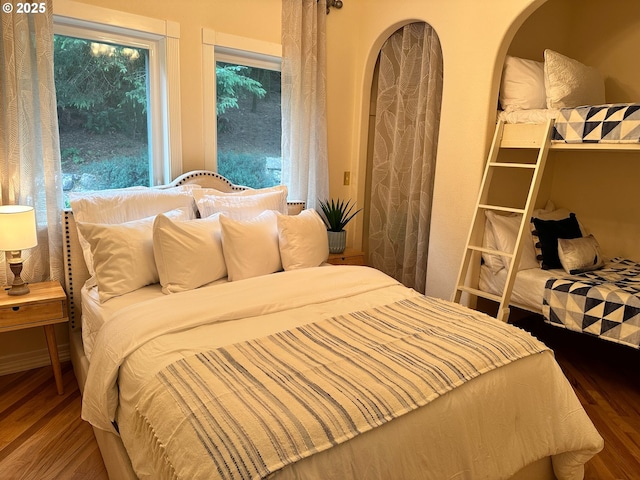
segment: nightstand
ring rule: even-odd
[[[16,296],[9,296],[7,292],[10,287],[0,290],[0,333],[10,331],[42,326],[44,329],[58,394],[63,394],[62,376],[55,335],[54,325],[58,323],[64,323],[68,321],[66,304],[67,296],[58,281],[45,282],[29,284],[30,293],[24,295]]]
[[[365,265],[364,256],[364,252],[350,249],[346,249],[343,253],[336,254],[330,253],[327,262],[334,265],[358,265],[363,266]]]

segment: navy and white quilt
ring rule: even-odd
[[[640,264],[624,258],[614,258],[599,270],[561,278],[551,278],[546,282],[543,300],[543,313],[546,323],[597,336],[603,339],[640,349]]]
[[[552,141],[558,143],[640,143],[640,104],[634,103],[621,103],[592,106],[585,106],[574,108],[561,108],[555,122]]]

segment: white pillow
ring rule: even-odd
[[[572,108],[587,105],[600,105],[605,103],[605,92],[604,79],[596,68],[586,66],[579,62],[547,48],[544,53],[545,60],[544,65],[546,97],[547,108]]]
[[[329,251],[326,225],[314,209],[308,209],[295,216],[277,214],[277,220],[280,256],[284,270],[292,270],[319,266],[328,259]]]
[[[518,231],[521,222],[522,214],[510,215],[500,215],[488,209],[485,214],[490,223],[494,233],[496,242],[497,250],[504,252],[514,252]],[[530,229],[527,227],[524,232],[523,247],[518,270],[521,270],[540,267],[540,263],[537,261],[532,239],[528,239],[527,236],[531,236]],[[504,268],[508,268],[510,264],[510,258],[506,257],[501,257]]]
[[[603,266],[604,262],[600,254],[598,242],[593,235],[571,239],[558,238],[558,253],[563,269],[570,274],[575,274],[595,270]]]
[[[202,219],[175,221],[160,213],[155,219],[153,226],[153,252],[163,293],[168,294],[191,290],[224,277],[227,275],[221,240],[221,231],[219,215],[215,215]]]
[[[106,190],[93,192],[69,192],[70,205],[76,222],[100,224],[117,224],[140,219],[176,209],[182,208],[189,213],[187,218],[195,218],[195,203],[189,190],[182,187],[163,189],[144,187],[131,187],[133,188]],[[79,230],[79,241],[83,251],[83,255],[90,275],[95,274],[91,252],[89,244]]]
[[[491,224],[487,218],[485,222],[485,226],[482,247],[492,250],[498,250],[498,246],[495,238],[495,234]],[[493,274],[496,274],[505,267],[500,256],[490,254],[483,252],[482,255],[482,259],[486,265]]]
[[[156,215],[142,219],[116,224],[77,223],[78,229],[90,246],[95,272],[95,280],[98,287],[99,299],[101,304],[113,297],[128,293],[150,284],[157,283],[159,279],[153,252],[153,225]],[[189,217],[182,208],[165,213],[169,218],[184,219]]]
[[[192,193],[201,217],[206,217],[218,212],[230,218],[241,220],[253,218],[266,210],[273,210],[287,215],[287,187],[283,185],[256,190],[247,190],[230,193],[220,192],[213,189],[193,189]]]
[[[220,214],[222,245],[229,281],[235,281],[256,276],[264,275],[280,271],[282,267],[278,243],[278,233],[276,213],[268,209],[256,217],[248,220],[236,220]]]
[[[500,104],[503,110],[508,112],[525,109],[542,109],[546,108],[546,95],[544,73],[544,63],[536,61],[510,56],[506,56],[505,63],[503,69],[500,92]]]

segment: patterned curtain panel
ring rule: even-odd
[[[383,45],[380,54],[371,187],[369,234],[369,264],[424,294],[425,289],[430,221],[442,92],[442,53],[438,37],[431,27],[423,23],[410,24],[395,32]]]
[[[282,67],[282,148],[283,164],[282,181],[289,187],[289,198],[293,200],[305,200],[308,208],[318,208],[318,200],[327,200],[329,192],[327,141],[326,92],[326,0],[283,0],[282,13],[282,46],[283,50]]]
[[[38,231],[38,247],[23,251],[24,266],[21,276],[27,282],[35,282],[49,279],[63,280],[61,214],[63,199],[55,89],[53,71],[53,9],[52,0],[46,2],[46,12],[29,14],[19,13],[5,13],[1,14],[0,33],[2,41],[0,53],[0,203],[35,206]],[[0,284],[11,284],[14,278],[8,267],[4,252],[0,252]]]

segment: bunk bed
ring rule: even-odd
[[[548,150],[595,151],[640,151],[640,103],[604,104],[604,81],[596,70],[551,50],[546,50],[543,62],[507,56],[502,77],[497,127],[485,172],[454,299],[460,301],[464,292],[499,302],[497,318],[508,319],[510,305],[541,314],[547,323],[640,349],[640,264],[624,258],[601,259],[598,242],[576,219],[569,229],[570,211],[551,208],[534,210]],[[490,204],[492,171],[503,166],[522,166],[534,169],[525,207],[513,208]],[[536,164],[522,165],[498,160],[500,150],[525,148],[539,150]],[[481,265],[474,285],[469,264],[479,261]],[[555,258],[545,264],[550,255]]]
[[[425,297],[369,267],[325,265],[328,252],[325,226],[317,227],[317,214],[298,203],[282,205],[282,188],[266,193],[244,189],[211,172],[201,171],[183,175],[166,188],[104,192],[72,199],[72,210],[63,212],[66,289],[69,296],[72,362],[83,396],[83,418],[91,422],[110,477],[119,480],[141,478],[441,478],[582,479],[585,462],[602,448],[602,441],[550,351],[526,332],[451,302]],[[262,233],[263,219],[277,215],[277,246],[274,252],[264,250],[273,243],[274,228],[269,228],[265,237],[246,246],[242,233],[255,226]],[[255,263],[274,254],[283,264],[241,280],[232,279],[232,269],[253,269]],[[139,241],[130,241],[128,250],[138,249],[134,260],[110,254],[109,241],[121,246],[123,236],[139,235]],[[137,282],[145,271],[141,262],[158,266],[157,283]],[[168,214],[177,210],[193,218],[195,201],[200,218],[212,207],[218,211],[206,218],[181,220]],[[104,260],[122,264],[115,282],[101,276],[107,269]],[[220,208],[245,217],[227,231]],[[237,257],[239,247],[243,247],[242,259],[260,251],[260,257],[240,266],[228,259]],[[287,268],[291,254],[307,260],[302,268]],[[214,268],[221,247],[228,277]],[[524,348],[533,348],[530,354],[502,363],[503,354],[511,357]],[[487,365],[472,373],[476,361],[496,363],[496,368]],[[496,353],[493,344],[504,341],[510,344]],[[393,357],[400,361],[396,369],[385,366]],[[218,220],[222,236],[210,234]],[[90,243],[90,252],[83,251],[81,239]],[[146,257],[152,242],[153,258]],[[321,237],[319,245],[307,243]]]

